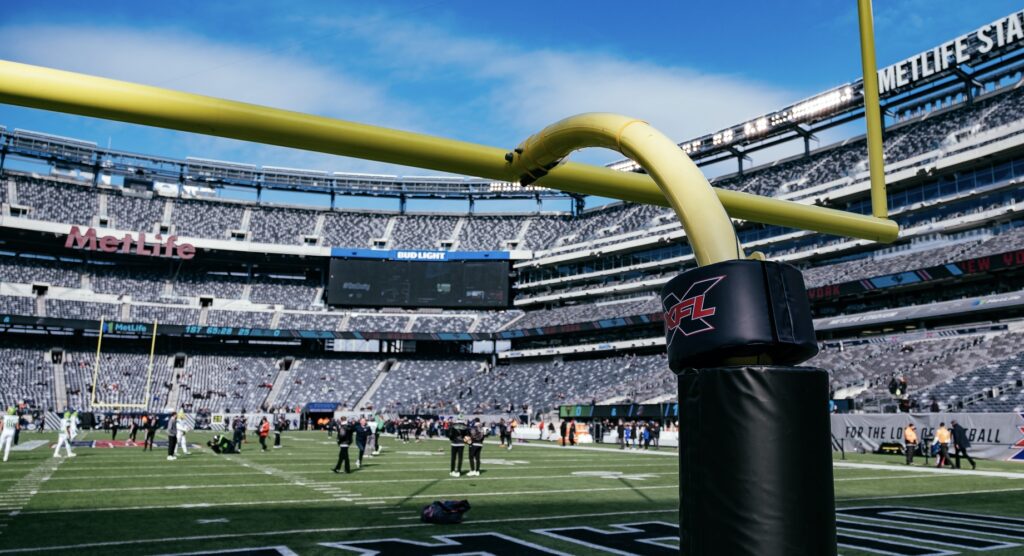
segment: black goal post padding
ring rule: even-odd
[[[836,533],[832,476],[830,418],[828,412],[829,376],[824,370],[795,367],[817,353],[817,344],[806,291],[800,271],[785,263],[734,259],[688,270],[667,283],[662,290],[669,367],[679,376],[681,553],[691,556],[815,556],[836,554]]]
[[[836,554],[836,534],[828,400],[828,373],[822,370],[803,367],[752,366],[703,369],[679,375],[680,444],[681,552],[689,556],[819,556]]]

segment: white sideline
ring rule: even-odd
[[[955,469],[940,468],[928,466],[881,464],[859,463],[838,461],[833,463],[834,467],[843,468],[900,471],[904,472],[961,475],[992,477],[1015,479],[1024,479],[1024,472],[985,471],[981,470]]]
[[[435,525],[422,523],[402,524],[393,523],[386,525],[376,525],[352,527],[283,530],[277,531],[259,531],[243,533],[228,533],[181,537],[168,537],[149,539],[139,539],[119,541],[111,541],[55,546],[6,549],[0,550],[0,554],[55,551],[114,546],[160,543],[171,543],[183,541],[192,541],[215,540],[231,538],[259,537],[281,535],[299,535],[306,534],[352,532],[387,529],[432,527]],[[572,519],[669,513],[678,513],[677,508],[667,510],[652,510],[640,512],[613,512],[567,515],[504,518],[478,521],[472,520],[464,522],[464,526],[482,525],[502,523]]]
[[[932,493],[897,495],[874,496],[870,497],[844,498],[836,498],[836,502],[872,501],[873,500],[890,500],[920,498],[937,497],[960,495],[987,494],[992,493],[1019,492],[1024,490],[1024,488],[1009,488],[1005,489],[996,489]]]
[[[21,515],[37,515],[75,513],[172,509],[184,509],[256,505],[312,503],[335,503],[352,501],[329,498],[325,499],[305,499],[258,501],[233,502],[191,503],[126,507],[92,508],[77,508],[50,510],[34,510],[21,512]],[[484,493],[479,492],[463,493],[438,493],[414,495],[378,496],[372,498],[376,501],[393,500],[466,498],[473,497],[541,495],[621,491],[629,491],[667,489],[678,490],[679,484],[674,485],[623,487],[611,487],[576,489],[544,490]]]
[[[157,486],[101,488],[95,488],[40,490],[37,494],[52,494],[135,491],[170,490],[200,490],[212,488],[254,487],[321,486],[329,486],[336,487],[365,484],[372,485],[400,483],[419,483],[434,482],[439,479],[448,481],[446,477],[430,477],[407,479],[375,480],[352,480],[309,482],[300,484],[291,482],[275,483],[229,484],[197,485],[179,485]],[[494,477],[479,477],[468,479],[475,483],[481,481],[490,481],[568,479],[594,479],[594,476],[569,475]],[[676,475],[672,473],[645,473],[645,475],[659,476]],[[836,480],[861,480],[866,478],[838,479]],[[171,475],[179,479],[181,475]],[[628,480],[629,475],[622,478]]]

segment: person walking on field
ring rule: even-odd
[[[938,429],[936,430],[934,443],[939,445],[939,453],[937,459],[937,467],[942,467],[945,465],[952,467],[952,462],[949,461],[948,452],[949,454],[949,444],[952,436],[950,431],[945,427],[945,423],[941,422]]]
[[[59,452],[62,445],[65,448],[67,457],[75,457],[75,454],[71,450],[70,442],[73,437],[72,432],[72,417],[70,412],[65,412],[63,417],[60,421],[59,437],[53,457],[60,457]]]
[[[143,427],[145,428],[144,451],[148,450],[152,451],[153,449],[156,431],[156,418],[151,414],[143,417]]]
[[[913,423],[909,423],[903,432],[903,437],[905,444],[906,465],[913,465],[914,454],[918,443],[918,437]]]
[[[172,413],[167,423],[168,445],[168,452],[167,461],[173,461],[177,459],[175,455],[177,444],[178,431],[177,414]]]
[[[353,435],[353,427],[347,421],[347,417],[343,416],[339,418],[337,442],[339,447],[339,454],[336,466],[331,470],[335,473],[341,473],[342,467],[347,475],[350,471],[349,449]]]
[[[358,456],[356,462],[356,468],[360,470],[368,440],[372,436],[372,432],[365,418],[360,418],[360,419],[354,429],[356,444],[358,451]]]
[[[10,449],[16,432],[20,426],[19,419],[17,415],[15,406],[9,406],[0,425],[0,445],[4,448],[3,461],[7,462]]]
[[[263,417],[259,425],[258,430],[258,434],[262,452],[266,452],[267,450],[266,440],[270,432],[270,424],[266,417]]]
[[[179,411],[177,415],[177,424],[176,441],[175,456],[179,447],[185,455],[189,455],[186,435],[189,430],[189,426],[185,419],[185,414],[183,411]]]
[[[972,470],[976,468],[975,462],[966,451],[971,445],[966,429],[960,425],[956,420],[951,420],[952,428],[952,433],[954,445],[955,459],[955,468],[961,469],[961,455],[966,458],[971,465]]]

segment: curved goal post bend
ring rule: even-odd
[[[90,406],[94,409],[146,409],[151,399],[152,379],[154,367],[155,347],[158,329],[158,321],[154,320],[152,324],[152,333],[148,355],[145,366],[145,385],[143,389],[141,401],[122,399],[120,386],[123,381],[125,368],[119,366],[115,363],[104,369],[102,348],[104,335],[109,326],[101,316],[92,377]],[[132,367],[132,371],[138,370]]]

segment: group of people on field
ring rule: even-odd
[[[914,423],[910,423],[903,429],[904,450],[907,465],[913,464],[915,453],[919,446],[924,450],[932,450],[936,457],[937,467],[954,467],[954,463],[950,461],[950,446],[952,442],[956,469],[961,468],[961,457],[967,459],[972,469],[976,469],[976,464],[967,451],[971,444],[967,430],[956,421],[952,419],[950,428],[945,427],[945,422],[941,422],[937,429],[930,445],[924,445],[924,439],[919,436]]]

